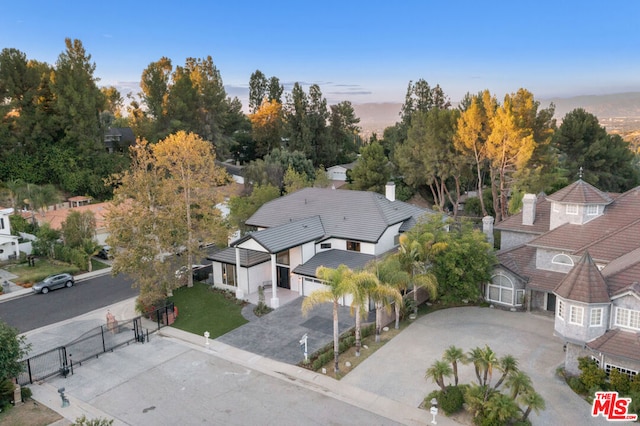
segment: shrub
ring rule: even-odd
[[[464,398],[464,393],[462,389],[458,386],[447,386],[445,392],[441,392],[439,397],[438,402],[439,407],[443,410],[446,415],[450,415],[459,411],[463,408]]]
[[[586,357],[578,358],[579,365],[578,366],[581,371],[580,378],[585,387],[590,390],[595,388],[600,389],[604,389],[606,382],[606,372],[598,367],[594,360]]]
[[[568,378],[567,382],[570,387],[575,393],[583,395],[586,394],[588,389],[580,379],[581,378],[577,377],[573,376]]]
[[[637,374],[633,376],[633,377],[630,381],[630,392],[634,392],[640,394],[640,374]]]
[[[627,374],[621,373],[617,368],[613,368],[610,373],[609,382],[611,390],[615,390],[621,394],[628,394],[630,387],[630,383],[629,378]]]
[[[32,390],[28,387],[21,387],[21,397],[24,402],[32,397]]]

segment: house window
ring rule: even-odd
[[[4,218],[0,218],[0,230],[4,230],[5,226],[4,225]]]
[[[598,214],[598,205],[587,205],[586,208],[586,215],[592,216]]]
[[[510,278],[502,274],[498,274],[493,277],[487,288],[487,300],[495,302],[510,305],[514,305],[514,286]]]
[[[574,263],[570,256],[569,256],[565,254],[559,254],[555,256],[554,256],[551,263],[558,264],[572,266],[574,265]]]
[[[615,325],[618,326],[640,330],[640,311],[632,310],[620,307],[616,307]]]
[[[237,286],[236,277],[236,267],[232,264],[222,263],[222,278],[223,284],[231,286]]]
[[[590,326],[595,327],[601,326],[602,324],[602,318],[603,308],[592,308],[590,312]]]
[[[627,375],[631,381],[634,377],[635,376],[639,373],[635,370],[633,370],[617,366],[611,364],[605,363],[605,371],[607,375],[608,376],[609,376],[612,370],[616,369],[620,372]]]
[[[321,243],[320,246],[321,249],[331,249],[331,243]]]
[[[290,263],[289,255],[289,251],[287,250],[276,254],[276,263],[278,264],[285,265],[289,265]]]
[[[399,245],[399,240],[400,234],[398,234],[394,236],[394,240],[393,241],[395,246]]]
[[[559,204],[557,203],[552,203],[552,207],[554,212],[558,212],[560,211]]]
[[[557,308],[557,316],[560,318],[564,320],[564,301],[558,299]]]
[[[360,252],[360,242],[352,241],[347,241],[346,244],[346,249],[349,251],[353,251]]]
[[[571,215],[577,215],[578,213],[578,205],[576,204],[567,204],[566,207],[566,214]]]
[[[573,304],[570,308],[570,316],[569,321],[571,324],[582,325],[583,321],[583,313],[584,309],[583,307],[573,306]]]

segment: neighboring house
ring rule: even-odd
[[[242,165],[237,165],[229,161],[224,162],[216,161],[216,165],[223,167],[232,178],[235,183],[243,185],[244,183],[244,173]]]
[[[330,167],[326,169],[326,174],[328,179],[331,180],[334,187],[338,188],[346,183],[347,179],[347,172],[354,169],[355,165],[357,164],[357,160],[347,164],[335,165]]]
[[[104,139],[104,146],[108,153],[121,152],[127,152],[128,148],[136,144],[136,139],[132,129],[128,127],[123,128],[110,128],[105,132]]]
[[[259,286],[272,286],[273,296],[270,302],[272,307],[278,307],[277,289],[281,287],[305,296],[323,285],[314,274],[318,266],[336,267],[343,263],[353,269],[359,269],[375,258],[397,247],[399,235],[415,224],[417,219],[428,211],[395,199],[395,186],[391,184],[387,186],[388,198],[378,193],[317,188],[306,188],[264,204],[246,223],[259,229],[231,243],[230,247],[208,256],[213,262],[213,281],[215,286],[235,291],[237,297],[243,299],[258,291]]]
[[[566,344],[565,368],[569,374],[578,374],[577,357],[590,356],[606,371],[616,368],[630,375],[636,375],[640,368],[640,244],[640,186],[622,194],[607,194],[583,181],[579,180],[550,196],[525,194],[522,212],[507,219],[496,226],[501,232],[501,249],[498,253],[499,262],[491,282],[486,285],[485,298],[495,305],[513,309],[543,310],[554,313],[556,334],[562,337]]]
[[[44,214],[36,213],[34,216],[39,224],[48,223],[51,228],[57,230],[61,230],[62,224],[66,219],[70,212],[76,211],[80,212],[89,211],[93,211],[96,222],[96,233],[95,238],[98,244],[102,245],[106,244],[106,239],[108,234],[105,217],[109,204],[107,202],[91,204],[86,204],[78,199],[83,197],[73,197],[69,199],[69,205],[76,205],[76,207],[58,207],[47,210]],[[75,201],[71,201],[73,198]]]
[[[10,215],[12,215],[14,210],[13,208],[0,208],[0,261],[2,261],[17,258],[19,254],[19,237],[17,236],[11,235],[10,219]]]

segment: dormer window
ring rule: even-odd
[[[557,264],[570,266],[574,266],[574,263],[571,257],[565,254],[559,254],[555,256],[554,256],[552,260],[552,263]]]
[[[566,214],[571,215],[577,215],[578,213],[578,205],[576,204],[567,204],[566,207]]]
[[[587,205],[586,208],[586,215],[591,216],[597,215],[598,213],[598,205]]]

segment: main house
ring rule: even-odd
[[[260,286],[270,287],[272,297],[269,301],[273,308],[279,307],[278,288],[285,289],[304,296],[324,285],[314,276],[318,266],[334,267],[344,264],[352,269],[359,269],[375,258],[397,247],[399,235],[413,225],[428,211],[395,199],[395,186],[390,183],[387,187],[387,196],[372,192],[313,188],[306,188],[264,204],[246,223],[257,230],[238,239],[228,247],[209,256],[213,266],[213,285],[235,291],[236,297],[243,299],[257,292]]]
[[[501,249],[498,253],[499,264],[485,290],[485,298],[496,305],[512,309],[542,310],[554,313],[554,332],[564,340],[566,351],[565,370],[571,374],[578,374],[578,357],[591,357],[608,373],[613,367],[632,376],[640,370],[640,186],[620,195],[606,193],[583,181],[579,180],[549,196],[528,194],[524,198],[522,211],[497,225],[496,229],[501,230]]]
[[[17,258],[19,254],[19,237],[15,236],[11,234],[10,217],[14,212],[13,208],[0,208],[0,261]]]

